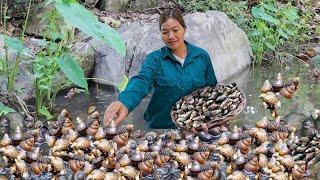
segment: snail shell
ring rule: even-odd
[[[213,172],[215,171],[211,170],[205,170],[207,171],[200,172],[197,176],[198,179],[201,180],[211,180],[212,176],[213,176]]]
[[[133,167],[131,166],[125,166],[127,167],[122,167],[118,169],[118,173],[119,172],[124,176],[130,179],[139,179],[139,171]]]
[[[7,133],[5,134],[4,135],[1,141],[0,146],[2,147],[10,145],[12,142],[12,141]]]
[[[96,132],[97,133],[100,126],[99,121],[96,120],[92,122],[89,126],[86,131],[86,134],[90,136],[95,136]]]
[[[149,160],[143,161],[138,164],[138,168],[142,171],[148,174],[152,172],[153,170],[153,166],[154,160],[150,159],[152,160]]]
[[[226,136],[221,136],[218,141],[218,145],[222,146],[223,145],[228,143],[229,142],[229,138]]]
[[[53,147],[56,141],[56,137],[55,136],[51,136],[48,134],[46,134],[45,137],[47,143],[49,147]]]
[[[282,165],[283,165],[289,169],[293,168],[295,164],[293,157],[290,155],[286,155],[284,156],[279,159]]]
[[[32,150],[33,151],[28,151],[26,154],[26,161],[29,163],[35,162],[38,158],[40,153],[40,147],[37,147]]]
[[[123,167],[127,166],[131,164],[131,160],[129,158],[127,154],[126,154],[124,155],[123,155],[121,159],[119,161],[120,166]]]
[[[69,145],[69,141],[67,139],[61,138],[57,140],[56,141],[53,147],[52,148],[52,152],[61,151],[62,151],[67,149]]]
[[[137,147],[137,150],[144,152],[147,152],[149,150],[148,141],[146,140],[142,141],[140,141]]]
[[[260,93],[265,93],[271,91],[272,91],[272,86],[269,81],[270,80],[266,80],[260,90],[262,92]]]
[[[113,172],[106,172],[105,175],[104,179],[107,180],[123,180],[124,178],[124,180],[126,179],[117,173]]]
[[[113,140],[118,146],[122,146],[126,145],[126,142],[127,144],[129,138],[129,134],[127,133],[122,133],[124,134],[119,134],[115,136]]]
[[[166,155],[158,155],[156,159],[155,160],[155,164],[159,167],[161,167],[170,160],[170,157]]]
[[[31,171],[36,175],[40,175],[47,167],[47,165],[42,163],[34,162],[33,162],[30,167]]]
[[[242,172],[240,171],[234,171],[232,174],[227,177],[227,180],[247,180],[248,177]]]
[[[84,137],[80,137],[76,139],[77,140],[73,142],[71,146],[72,149],[87,149],[90,145],[90,143],[91,141]]]
[[[268,161],[268,159],[266,155],[264,154],[259,154],[259,167],[260,167],[262,168],[267,167]]]
[[[248,138],[237,142],[236,145],[236,146],[240,149],[241,153],[245,154],[249,152],[251,143],[251,141],[252,143],[251,138]]]
[[[62,158],[58,157],[50,156],[51,164],[53,168],[53,171],[58,173],[60,174],[64,174],[66,173],[65,170],[64,160],[63,162]]]
[[[279,100],[275,93],[271,92],[266,92],[268,93],[263,93],[258,97],[262,98],[263,101],[270,104],[275,105],[279,103]]]
[[[291,99],[292,98],[294,93],[296,89],[295,85],[292,84],[292,85],[285,87],[284,87],[280,90],[280,94],[284,97],[288,99]]]
[[[12,142],[14,146],[15,144],[15,146],[19,144],[23,139],[23,134],[19,126],[17,126],[15,130],[11,136]]]
[[[263,128],[264,130],[267,126],[269,121],[267,117],[263,117],[262,119],[257,122],[256,122],[255,126],[258,128]]]
[[[68,132],[67,136],[66,134],[66,139],[70,142],[72,143],[73,142],[77,139],[79,135],[78,132],[74,131],[73,129],[69,129]]]
[[[95,139],[98,140],[102,139],[106,137],[106,135],[102,127],[99,127],[99,128],[96,134],[95,135]]]
[[[114,139],[113,138],[117,133],[117,129],[115,124],[113,120],[106,129],[106,131],[105,131],[107,139],[112,140],[110,139]]]
[[[292,170],[292,174],[293,180],[298,180],[303,179],[304,174],[306,169],[306,165],[302,165],[298,166],[296,164]]]
[[[267,141],[268,139],[268,135],[265,129],[264,129],[258,128],[260,129],[256,129],[253,134],[253,138],[254,136],[259,143],[263,143]]]
[[[283,86],[284,82],[283,84],[283,79],[281,73],[278,73],[275,81],[272,85],[274,92],[279,92],[279,91]]]
[[[58,117],[57,116],[57,121],[61,122],[63,124],[66,118],[67,118],[71,119],[71,117],[69,113],[66,109],[63,109],[60,113]]]
[[[109,153],[111,151],[112,147],[112,146],[109,142],[109,141],[105,139],[101,139],[99,140],[94,142],[93,144],[97,146],[96,147],[100,150],[105,153]]]
[[[256,157],[254,157],[254,158],[249,161],[249,162],[245,164],[244,169],[251,172],[255,173],[260,169],[259,162],[258,158]]]
[[[67,135],[69,131],[69,129],[73,129],[74,127],[73,123],[72,123],[71,119],[67,118],[66,118],[63,124],[63,126],[61,130],[61,132],[63,135]]]
[[[77,117],[76,120],[77,121],[75,130],[79,133],[83,135],[84,135],[84,131],[86,130],[87,126],[86,124],[81,118]]]
[[[88,175],[89,174],[95,169],[94,165],[90,164],[89,162],[85,161],[84,163],[83,172]]]
[[[26,139],[20,142],[19,146],[24,150],[27,151],[31,151],[34,143],[34,139],[35,141],[34,137],[26,137]]]
[[[232,146],[228,144],[224,144],[223,146],[219,146],[217,149],[219,150],[221,154],[227,158],[231,158],[235,153],[235,152]]]
[[[78,160],[72,160],[68,161],[68,164],[70,168],[73,172],[74,173],[75,173],[80,170],[81,170],[84,165],[84,161]]]
[[[27,165],[25,161],[21,159],[15,159],[15,163],[17,170],[17,171],[21,176],[22,174],[22,178],[27,179],[29,176],[28,169]]]
[[[189,155],[187,153],[183,152],[176,152],[178,153],[173,153],[174,159],[184,166],[188,165],[190,161]]]
[[[193,153],[197,151],[198,151],[198,150],[200,146],[199,141],[199,137],[197,136],[196,138],[192,140],[192,142],[187,145],[188,151],[188,153]]]
[[[107,180],[106,175],[106,173],[101,170],[97,169],[93,170],[88,176],[87,179],[102,180],[106,178]]]
[[[60,137],[61,135],[61,129],[62,123],[58,121],[52,121],[48,123],[49,129],[49,131],[50,135]]]
[[[15,147],[11,145],[7,145],[9,146],[2,147],[0,148],[0,152],[2,152],[4,156],[5,156],[12,159],[16,158],[19,154],[19,153],[16,148],[17,147]]]
[[[195,152],[193,155],[193,159],[200,163],[200,164],[204,164],[208,158],[210,154],[210,152]]]
[[[99,123],[99,115],[98,111],[94,111],[91,115],[88,116],[87,121],[86,121],[88,126],[90,126],[94,121],[98,121]]]

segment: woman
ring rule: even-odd
[[[150,91],[154,87],[155,89],[153,95],[146,111],[144,117],[148,124],[149,128],[163,129],[176,128],[170,117],[170,111],[172,106],[182,97],[189,94],[193,91],[204,86],[211,85],[215,86],[217,82],[210,58],[206,51],[189,43],[184,40],[186,30],[186,26],[180,11],[176,9],[171,9],[163,12],[160,17],[159,24],[162,35],[162,39],[166,46],[149,54],[146,58],[138,75],[131,78],[126,88],[119,96],[119,101],[111,103],[104,114],[104,121],[107,126],[113,119],[116,125],[123,121],[127,116],[140,102]]]

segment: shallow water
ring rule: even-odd
[[[267,110],[263,108],[261,99],[258,97],[260,94],[260,88],[266,79],[268,79],[272,82],[279,71],[283,76],[285,80],[291,77],[297,76],[301,78],[301,82],[298,89],[293,98],[289,100],[282,98],[281,103],[280,116],[293,115],[302,115],[302,117],[311,115],[315,109],[320,109],[320,82],[316,82],[309,77],[309,72],[310,68],[305,64],[296,62],[291,64],[279,63],[273,63],[269,65],[256,68],[250,67],[223,83],[236,82],[245,94],[247,101],[246,107],[236,119],[231,122],[232,125],[240,126],[244,124],[253,124],[264,116],[267,116],[271,118],[271,113]],[[89,89],[90,95],[79,94],[71,99],[65,99],[63,95],[57,97],[56,102],[56,109],[58,113],[64,108],[65,108],[72,113],[73,117],[77,116],[84,119],[88,116],[88,108],[91,106],[95,106],[102,119],[106,107],[112,102],[117,100],[118,92],[114,87],[96,84],[92,84]],[[150,95],[143,99],[139,106],[132,112],[126,120],[125,123],[133,123],[136,129],[148,129],[146,124],[142,117],[150,98]]]

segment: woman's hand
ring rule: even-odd
[[[121,123],[128,115],[128,110],[125,105],[123,105],[120,101],[116,101],[116,102],[111,103],[106,110],[104,116],[104,125],[107,126],[112,121],[114,121],[115,125],[117,125]]]

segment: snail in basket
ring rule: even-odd
[[[202,130],[209,131],[210,128],[213,128],[224,124],[237,115],[242,111],[245,105],[245,96],[239,89],[235,83],[230,83],[232,84],[222,85],[220,84],[215,87],[211,86],[207,86],[203,88],[199,89],[195,91],[189,95],[185,96],[178,101],[172,108],[171,114],[171,118],[178,127],[189,130]]]

